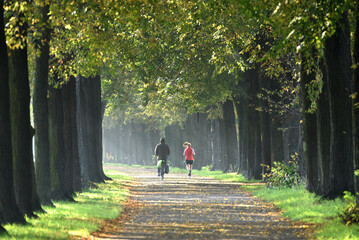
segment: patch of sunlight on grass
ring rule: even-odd
[[[70,237],[84,237],[97,230],[104,219],[112,219],[117,217],[123,209],[123,204],[129,194],[128,190],[123,187],[123,182],[128,181],[131,177],[114,171],[108,172],[105,173],[114,180],[104,183],[98,184],[96,189],[86,189],[75,197],[75,202],[57,201],[54,202],[55,207],[44,206],[45,213],[38,213],[39,219],[27,219],[28,225],[9,224],[4,226],[10,236],[3,235],[1,239],[5,240],[10,239],[70,239]]]
[[[316,235],[318,239],[322,239],[335,240],[339,239],[344,240],[359,240],[359,226],[357,225],[352,225],[348,226],[341,223],[339,219],[335,219],[328,222],[321,228],[317,231]]]
[[[313,194],[306,191],[304,186],[302,185],[292,188],[263,188],[255,191],[254,194],[259,197],[265,200],[274,202],[273,203],[277,206],[285,211],[283,215],[292,219],[306,221],[312,223],[322,223],[325,219],[334,217],[338,215],[338,211],[343,208],[345,204],[342,200],[338,199],[334,200],[323,200]]]
[[[319,224],[315,234],[318,239],[336,239],[359,240],[359,226],[357,225],[347,226],[343,224],[337,216],[339,212],[343,209],[346,204],[344,201],[339,198],[332,200],[328,200],[322,199],[305,190],[305,186],[301,185],[293,188],[273,188],[246,186],[244,188],[252,192],[256,196],[267,201],[270,201],[284,211],[282,215],[291,219],[310,223]]]

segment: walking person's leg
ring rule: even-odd
[[[189,165],[188,172],[189,170],[188,176],[191,177],[192,169],[193,161],[194,160],[190,161],[188,165]]]
[[[191,177],[192,173],[192,161],[188,161],[188,166],[187,164],[188,168],[188,176]]]

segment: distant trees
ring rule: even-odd
[[[319,1],[300,3],[278,0],[255,2],[192,1],[169,3],[160,1],[155,10],[150,3],[141,3],[142,17],[132,19],[134,29],[140,29],[141,34],[136,36],[134,41],[141,42],[133,47],[144,55],[133,58],[131,62],[144,67],[131,69],[131,76],[138,76],[130,89],[137,95],[136,101],[129,104],[119,98],[110,98],[109,104],[116,101],[123,102],[129,113],[136,113],[136,118],[148,120],[158,115],[161,123],[159,129],[165,129],[170,143],[178,145],[186,137],[186,121],[190,121],[192,114],[207,114],[208,121],[219,118],[220,138],[211,135],[206,141],[212,150],[214,139],[221,139],[218,143],[223,154],[215,157],[211,154],[211,163],[206,159],[202,163],[224,170],[231,164],[248,178],[261,178],[261,173],[265,171],[264,165],[271,166],[274,161],[289,163],[292,155],[299,156],[299,170],[306,177],[308,190],[327,197],[340,196],[345,189],[353,190],[354,183],[353,138],[356,134],[356,124],[352,123],[352,113],[356,113],[351,97],[356,101],[356,94],[353,90],[353,76],[356,63],[352,64],[350,59],[357,54],[351,48],[351,36],[356,36],[349,21],[355,21],[355,4],[351,2],[340,3],[335,1],[323,2]],[[227,161],[223,146],[236,141],[223,135],[223,123],[233,114],[224,105],[228,99],[233,100],[235,105],[237,135],[239,153]],[[163,7],[168,12],[176,12],[176,18],[160,14]],[[144,56],[157,62],[156,66],[145,64]],[[217,124],[209,124],[213,130]],[[143,19],[151,19],[149,24]],[[150,14],[146,9],[153,10]]]

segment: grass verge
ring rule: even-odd
[[[43,207],[46,213],[38,213],[39,219],[27,219],[28,225],[9,224],[4,226],[9,235],[3,235],[0,239],[69,239],[71,238],[80,239],[97,230],[105,219],[112,219],[118,217],[123,210],[122,206],[129,193],[124,186],[125,182],[132,178],[115,171],[106,171],[106,175],[114,180],[101,184],[97,184],[98,188],[94,189],[86,189],[75,197],[75,202],[68,202],[58,201],[54,202],[55,207]]]
[[[341,199],[330,200],[322,199],[305,190],[305,186],[301,185],[293,188],[267,188],[263,186],[243,186],[244,189],[250,191],[254,195],[275,205],[283,211],[283,216],[297,221],[302,221],[302,222],[315,224],[318,226],[314,233],[317,239],[326,239],[355,240],[359,240],[359,225],[354,225],[348,226],[342,223],[338,216],[338,214],[344,207],[347,203]]]

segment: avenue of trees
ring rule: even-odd
[[[207,166],[225,171],[233,170],[243,174],[247,177],[259,179],[266,170],[263,165],[271,166],[274,161],[289,163],[292,159],[292,155],[299,154],[299,170],[306,181],[308,190],[322,196],[331,198],[342,195],[345,190],[354,191],[356,187],[354,171],[357,167],[357,127],[356,81],[358,32],[356,28],[358,8],[356,1],[288,1],[179,1],[175,3],[168,1],[161,1],[155,4],[144,2],[140,11],[142,17],[134,43],[137,54],[133,60],[131,71],[120,73],[119,80],[109,79],[109,84],[121,85],[124,95],[108,86],[103,90],[108,102],[105,126],[105,157],[110,161],[141,164],[153,164],[153,150],[155,140],[151,136],[165,136],[172,149],[171,164],[175,166],[183,166],[182,145],[183,141],[190,141],[197,150],[195,167]]]
[[[359,165],[358,100],[359,85],[358,74],[359,25],[357,1],[331,1],[237,0],[217,1],[213,0],[101,1],[46,0],[22,1],[0,0],[0,225],[7,223],[24,222],[25,216],[34,217],[44,204],[52,204],[53,200],[73,200],[73,195],[92,184],[106,180],[102,167],[103,159],[130,164],[154,164],[153,148],[164,135],[171,148],[170,164],[183,167],[183,141],[190,141],[196,150],[195,167],[209,166],[216,170],[240,172],[248,178],[260,179],[266,168],[276,161],[288,163],[294,153],[299,153],[299,170],[306,181],[307,189],[321,196],[334,198],[342,195],[344,190],[357,191],[358,182],[354,174]]]

